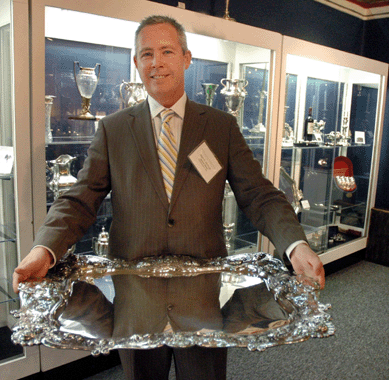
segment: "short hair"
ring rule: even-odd
[[[168,16],[160,15],[153,15],[147,17],[141,21],[135,33],[135,56],[137,53],[138,38],[141,31],[147,26],[161,24],[168,24],[174,27],[178,34],[179,42],[182,48],[184,55],[188,49],[186,35],[184,27],[173,18]]]

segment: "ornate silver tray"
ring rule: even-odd
[[[164,345],[175,347],[187,347],[195,345],[210,347],[246,347],[250,350],[262,351],[273,346],[305,341],[310,338],[327,337],[334,334],[335,328],[327,311],[331,305],[322,305],[318,300],[317,286],[310,279],[299,276],[292,276],[281,261],[266,253],[236,255],[214,259],[200,259],[187,256],[155,256],[136,261],[111,260],[96,256],[81,256],[70,254],[53,268],[43,280],[21,283],[20,291],[21,308],[13,314],[18,319],[13,328],[12,341],[25,346],[40,344],[50,347],[86,350],[96,355],[120,348],[152,348]],[[133,289],[127,294],[134,295],[130,305],[126,310],[128,317],[127,322],[116,327],[114,309],[122,304],[116,298],[114,307],[115,288],[112,283],[119,279],[128,280]],[[173,292],[176,297],[173,304],[168,303]],[[137,295],[140,288],[142,296]],[[120,328],[127,324],[126,329]],[[162,305],[160,309],[155,305]]]

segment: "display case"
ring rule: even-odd
[[[146,99],[147,93],[140,80],[133,63],[134,50],[133,43],[138,22],[46,6],[45,11],[45,63],[45,124],[46,204],[48,210],[55,198],[72,185],[87,155],[87,150],[97,127],[100,118]],[[186,27],[188,34],[188,44],[193,56],[190,67],[185,73],[185,90],[189,99],[223,110],[235,116],[242,131],[254,153],[268,176],[269,142],[272,119],[270,105],[275,104],[278,97],[274,92],[276,77],[276,65],[279,61],[281,36],[275,33],[254,30],[258,36],[250,41],[234,38],[247,27],[217,19],[222,28],[198,33],[179,9],[178,16]],[[230,253],[258,250],[258,233],[238,208],[228,183],[226,183],[224,206],[224,222],[226,243]],[[96,243],[101,236],[107,236],[112,218],[109,194],[101,206],[97,220],[79,243],[71,249],[80,254],[96,253]],[[84,83],[93,87],[86,106]],[[268,41],[263,46],[264,34],[268,35]],[[106,33],[106,31],[115,29],[117,33]],[[73,24],[71,33],[68,27]]]
[[[29,160],[29,130],[25,131],[26,135],[15,134],[15,126],[19,123],[29,123],[28,114],[19,113],[28,93],[28,67],[23,66],[21,61],[17,66],[14,61],[22,54],[26,53],[26,45],[13,33],[15,26],[19,25],[23,29],[23,21],[27,15],[27,8],[17,5],[13,7],[12,1],[1,1],[0,6],[0,122],[0,266],[0,368],[1,378],[8,379],[15,379],[29,375],[39,370],[39,347],[25,348],[13,344],[11,340],[11,329],[15,322],[11,313],[19,308],[19,302],[18,295],[13,292],[12,283],[12,274],[19,260],[21,250],[31,243],[32,234],[31,217],[31,178]],[[17,94],[14,89],[18,86],[25,91]],[[23,80],[27,81],[23,88]]]
[[[387,64],[374,61],[284,36],[283,50],[282,87],[279,115],[281,121],[277,145],[280,151],[276,164],[279,171],[275,181],[285,192],[293,204],[312,248],[319,254],[324,264],[366,247],[366,242],[370,210],[374,204],[382,126],[388,68]]]
[[[369,175],[375,170],[379,149],[387,65],[360,57],[302,41],[282,36],[284,50],[280,50],[280,35],[250,28],[250,32],[258,32],[248,40],[245,26],[219,19],[220,28],[208,28],[207,15],[195,24],[190,23],[192,12],[173,9],[188,31],[188,43],[193,55],[192,63],[186,73],[186,92],[190,99],[224,110],[234,115],[254,155],[261,163],[265,174],[287,194],[305,230],[312,248],[329,261],[335,258],[362,248],[365,243],[369,210],[374,199],[375,183]],[[137,102],[145,101],[146,94],[133,64],[133,40],[138,21],[135,14],[129,19],[118,18],[113,12],[100,9],[100,15],[49,6],[45,2],[45,75],[46,121],[45,147],[47,209],[56,196],[56,181],[53,175],[66,159],[66,185],[74,180],[85,159],[87,150],[100,118]],[[271,243],[261,237],[238,208],[227,182],[223,210],[226,243],[230,253],[254,250],[272,251]],[[76,253],[92,253],[99,235],[109,230],[111,219],[110,200],[109,195],[101,207],[97,222],[75,247]],[[88,116],[82,115],[86,108],[79,79],[89,70],[94,82],[94,89],[88,102]],[[313,120],[307,124],[312,130],[307,134],[304,130],[309,111]],[[281,79],[281,93],[275,91],[278,79]],[[324,253],[335,250],[343,252],[328,256]],[[282,70],[279,65],[281,53],[284,58]],[[115,33],[104,32],[115,29]]]

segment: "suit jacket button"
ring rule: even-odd
[[[174,219],[169,219],[168,221],[168,225],[169,227],[173,227],[175,222]]]
[[[167,307],[167,310],[170,311],[173,309],[173,305],[171,304],[170,303]]]

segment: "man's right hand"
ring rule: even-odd
[[[20,282],[24,281],[42,278],[46,275],[53,261],[53,258],[50,252],[46,248],[38,246],[32,249],[26,257],[22,260],[18,266],[14,271],[13,276],[13,288],[16,294],[19,292],[18,287]]]

